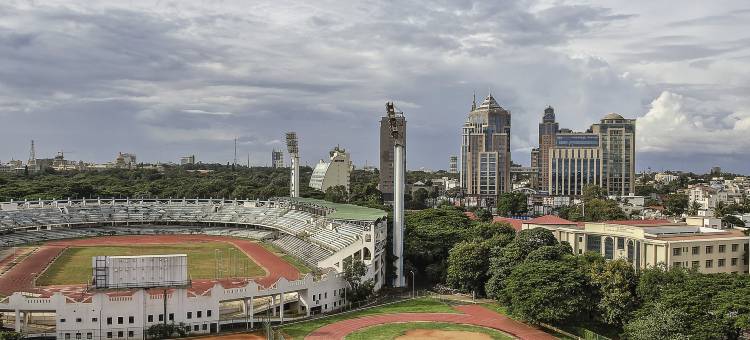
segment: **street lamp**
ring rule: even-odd
[[[416,297],[415,296],[415,274],[412,269],[411,271],[410,269],[410,273],[412,274],[412,298]]]

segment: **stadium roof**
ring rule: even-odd
[[[382,210],[348,204],[336,203],[318,199],[297,197],[297,198],[286,197],[283,199],[286,199],[299,202],[312,204],[336,210],[326,216],[334,219],[349,220],[374,221],[388,215],[386,214],[388,213]]]

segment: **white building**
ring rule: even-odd
[[[662,184],[668,184],[675,180],[676,180],[680,177],[678,176],[666,173],[657,173],[654,178],[656,182],[658,182]]]
[[[349,192],[350,177],[353,165],[349,155],[345,150],[337,146],[330,153],[330,159],[328,163],[322,160],[317,164],[313,171],[309,185],[310,187],[324,192],[330,187],[339,186],[344,186]]]

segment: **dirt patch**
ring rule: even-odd
[[[404,335],[394,338],[397,340],[492,340],[492,337],[486,334],[467,331],[452,331],[440,330],[418,329],[408,330]]]

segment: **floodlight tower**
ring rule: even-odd
[[[394,182],[393,186],[394,190],[393,207],[393,216],[394,220],[393,229],[393,252],[397,262],[393,264],[396,268],[396,275],[394,287],[405,287],[405,281],[403,263],[404,219],[404,200],[405,178],[405,156],[406,150],[402,135],[399,131],[397,124],[397,116],[403,116],[402,112],[396,110],[393,102],[386,102],[386,112],[389,122],[394,143],[394,159],[393,164],[394,172]]]
[[[286,138],[287,148],[291,158],[291,170],[290,193],[290,197],[299,197],[299,152],[298,141],[297,137],[296,132],[286,132]]]

